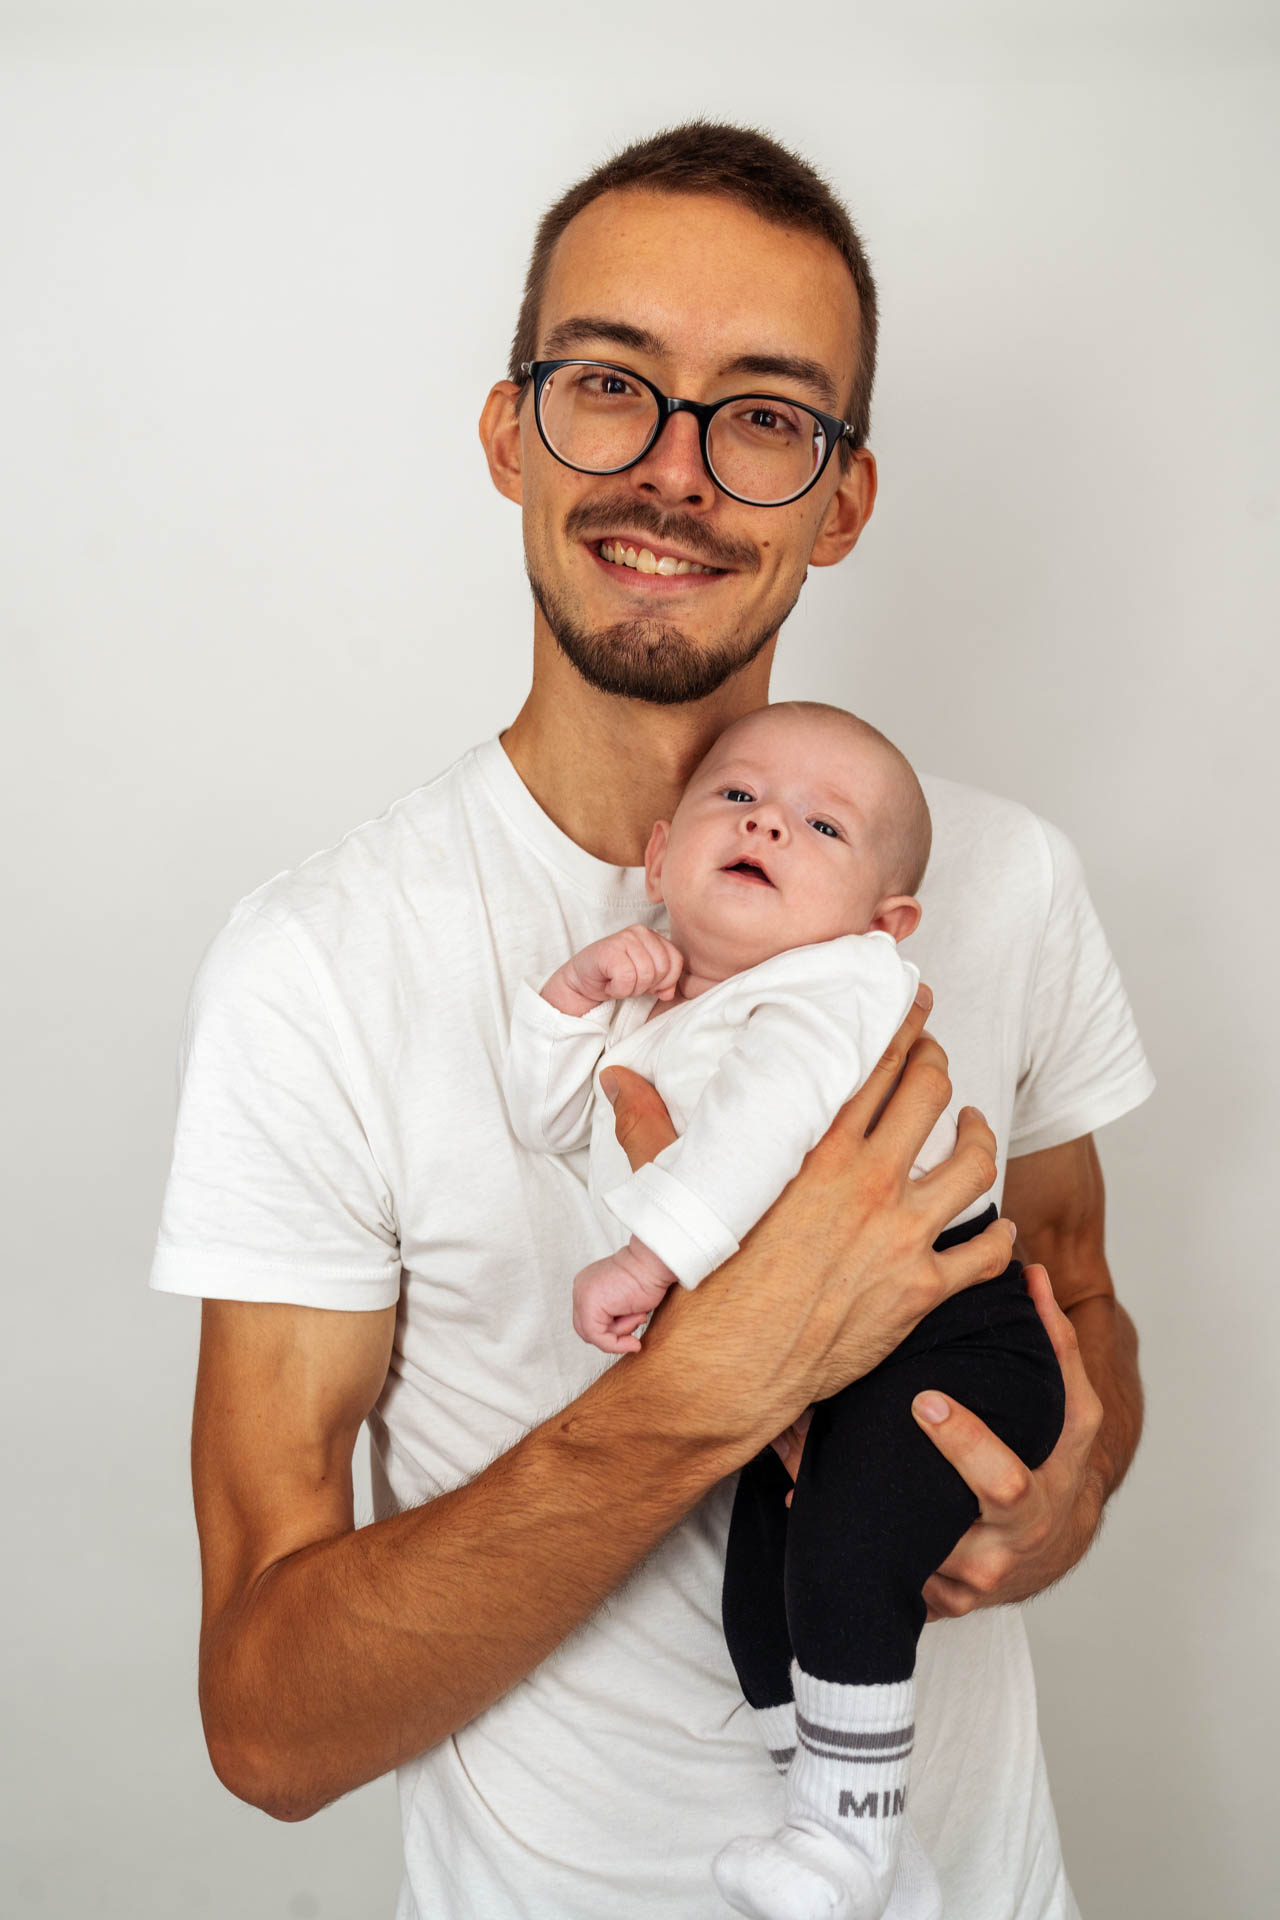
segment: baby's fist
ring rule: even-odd
[[[673,999],[684,964],[682,955],[669,939],[642,925],[636,923],[585,948],[568,963],[569,985],[593,1004],[651,994],[664,1001]]]

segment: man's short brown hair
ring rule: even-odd
[[[543,292],[554,248],[571,219],[603,194],[628,187],[659,192],[722,195],[742,203],[768,222],[820,235],[838,250],[850,271],[858,301],[859,335],[855,378],[847,416],[856,432],[839,444],[842,461],[847,462],[851,446],[861,447],[869,435],[871,395],[876,364],[877,300],[874,280],[859,236],[845,207],[815,170],[797,155],[759,130],[696,119],[626,147],[567,190],[544,214],[537,229],[511,352],[509,378],[522,383],[521,366],[538,357],[538,329]]]

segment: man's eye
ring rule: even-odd
[[[837,829],[831,824],[821,820],[814,820],[809,823],[820,833],[836,838],[840,837]]]
[[[635,391],[623,376],[612,370],[583,370],[575,384],[579,389],[597,397],[615,397],[629,395]]]
[[[731,801],[751,803],[753,797],[750,793],[742,789],[726,789],[722,796]]]

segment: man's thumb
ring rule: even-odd
[[[626,1155],[633,1171],[651,1160],[677,1137],[665,1105],[654,1087],[640,1076],[625,1068],[609,1068],[601,1075],[600,1087],[613,1104],[616,1136]]]

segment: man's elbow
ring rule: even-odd
[[[205,1718],[206,1745],[213,1771],[222,1785],[237,1798],[279,1822],[294,1823],[309,1819],[328,1802],[305,1789],[303,1781],[291,1779],[287,1762],[276,1749],[268,1753],[244,1739],[214,1729]]]

